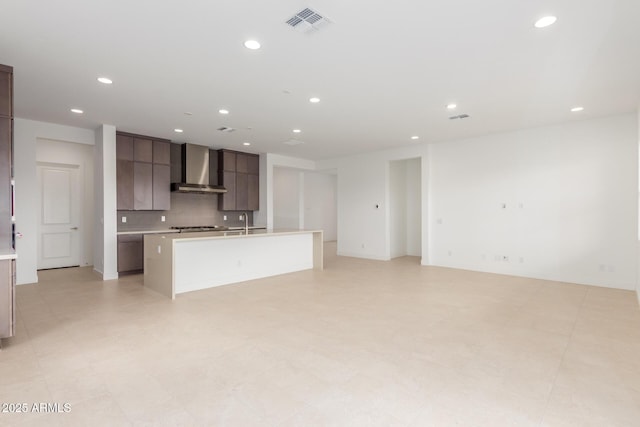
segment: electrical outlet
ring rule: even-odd
[[[161,216],[161,222],[165,222],[166,221],[166,217],[164,216],[165,215]]]
[[[243,214],[242,216],[241,214],[239,217],[239,220],[243,220],[244,218]]]
[[[223,217],[224,222],[225,221],[227,221],[227,217],[225,214]]]
[[[122,223],[126,223],[127,221],[127,219],[124,215],[122,218],[121,216],[121,221]]]

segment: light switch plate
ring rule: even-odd
[[[166,221],[166,217],[164,216],[165,215],[161,216],[161,222],[165,222]]]
[[[124,215],[121,219],[122,224],[123,223],[126,223],[127,221],[127,219]]]

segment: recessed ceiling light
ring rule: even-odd
[[[572,112],[579,112],[584,110],[584,107],[575,107],[570,110]]]
[[[249,142],[243,142],[243,145],[245,146],[249,146],[252,144]]]
[[[183,129],[176,128],[175,130],[174,128],[174,132],[179,133],[183,133]]]
[[[319,103],[320,101],[320,99],[316,97],[313,97],[308,100],[312,103]]]
[[[535,22],[534,26],[537,28],[542,28],[547,27],[553,24],[557,21],[557,17],[553,16],[546,16],[542,18],[541,18]]]
[[[101,83],[109,85],[113,83],[114,82],[110,79],[106,77],[99,77],[97,80]]]
[[[299,129],[293,129],[293,132],[296,133],[301,133],[301,130]]]
[[[457,106],[455,103],[451,103],[446,106],[448,108],[446,109],[452,110],[458,107]]]
[[[256,50],[260,48],[261,46],[259,42],[255,40],[248,40],[244,42],[244,46],[249,49],[252,50]]]
[[[76,109],[74,108],[70,110],[72,112],[78,114],[83,114],[83,110],[79,109]]]
[[[419,136],[411,136],[411,139],[414,140],[415,140],[419,139]]]
[[[229,111],[225,109],[220,109],[219,112],[221,114],[225,114],[223,115],[229,114]]]

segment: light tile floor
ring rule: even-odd
[[[40,283],[17,287],[18,322],[17,337],[5,341],[0,357],[0,403],[69,403],[70,413],[0,413],[0,425],[85,426],[208,426],[640,426],[640,310],[634,292],[432,267],[420,267],[418,258],[406,257],[387,262],[335,257],[335,245],[328,244],[324,272],[307,271],[181,295],[173,302],[143,288],[141,274],[103,283],[87,268],[39,272]]]

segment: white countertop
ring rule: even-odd
[[[230,229],[226,231],[196,232],[185,232],[177,234],[173,234],[170,236],[165,236],[173,240],[185,241],[188,240],[215,239],[246,238],[249,237],[259,237],[277,235],[305,234],[312,233],[322,233],[322,230],[287,229],[276,229],[268,230],[263,228],[255,229],[250,228],[248,233],[245,233],[243,227],[239,229]]]
[[[119,235],[123,235],[146,234],[159,234],[174,233],[178,233],[179,231],[180,230],[170,229],[156,229],[152,230],[146,229],[147,230],[142,229],[144,230],[133,230],[119,231],[115,234]]]
[[[6,250],[0,251],[0,260],[7,260],[16,259],[17,257],[17,255],[13,249],[8,249],[10,250]]]

